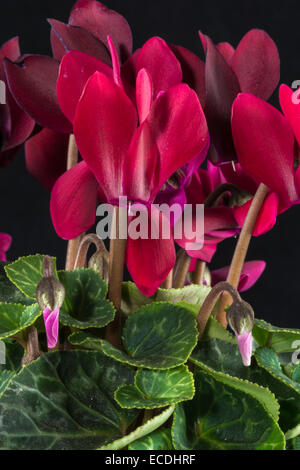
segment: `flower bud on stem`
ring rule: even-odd
[[[236,289],[227,282],[226,281],[220,282],[214,286],[206,298],[201,308],[197,317],[197,322],[199,334],[199,339],[201,339],[205,330],[208,320],[221,292],[228,292],[233,300],[232,304],[227,311],[227,320],[229,325],[236,335],[239,348],[244,365],[249,366],[251,362],[252,344],[252,331],[254,323],[254,313],[252,307],[247,302],[243,301]]]

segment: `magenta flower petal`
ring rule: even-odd
[[[0,49],[0,62],[2,62],[4,58],[7,58],[12,61],[17,61],[20,56],[21,55],[19,43],[19,37],[14,37],[2,45]]]
[[[235,52],[235,50],[231,44],[227,42],[220,42],[222,43],[218,43],[216,47],[228,64],[229,65],[231,66],[232,60],[234,56]]]
[[[243,93],[238,96],[233,105],[232,120],[232,130],[235,146],[238,156],[239,161],[244,170],[256,181],[262,182],[279,195],[285,203],[294,203],[298,198],[294,182],[294,136],[286,118],[276,109],[272,106],[259,98],[252,95]]]
[[[69,135],[60,133],[47,129],[43,129],[42,131],[28,140],[25,145],[26,166],[29,173],[45,188],[50,191],[58,178],[65,172],[67,164],[67,158]]]
[[[274,42],[268,34],[264,30],[253,29],[246,34],[239,43],[231,63],[232,68],[238,78],[242,92],[252,93],[256,96],[266,100],[270,97],[278,84],[280,75],[280,61],[278,51]]]
[[[7,60],[4,61],[7,79],[9,84],[10,90],[20,107],[25,111],[40,125],[59,132],[68,133],[72,133],[72,125],[65,117],[61,111],[58,102],[56,92],[56,83],[58,75],[59,65],[55,60],[49,57],[48,56],[27,56],[21,63],[15,64]]]
[[[142,201],[147,202],[152,200],[153,191],[159,184],[159,176],[160,158],[158,149],[149,125],[147,119],[137,130],[132,138],[130,146],[126,156],[126,162],[124,162],[123,175],[123,188],[124,192],[130,201]]]
[[[23,144],[29,137],[32,133],[34,129],[35,125],[35,121],[26,113],[20,108],[14,99],[9,90],[6,90],[6,105],[8,109],[10,125],[9,133],[6,137],[6,141],[3,150],[7,151],[16,147]]]
[[[103,73],[113,80],[112,68],[107,65],[96,58],[78,51],[71,51],[65,55],[61,63],[57,83],[57,96],[61,109],[67,118],[72,122],[74,121],[77,105],[87,82],[90,77],[97,71]]]
[[[150,111],[153,101],[153,85],[151,77],[146,69],[141,69],[137,75],[136,86],[136,100],[140,123],[142,123],[147,117]]]
[[[153,37],[146,42],[137,56],[135,63],[135,73],[137,74],[141,69],[145,68],[150,74],[153,84],[153,95],[155,99],[159,92],[168,90],[169,88],[182,82],[182,72],[180,64],[176,57],[164,40],[158,37]]]
[[[242,359],[244,366],[249,366],[251,365],[252,345],[252,331],[246,331],[241,334],[240,335],[236,334],[237,340],[238,345]]]
[[[59,236],[64,239],[72,239],[91,228],[95,221],[96,213],[96,209],[98,198],[98,185],[93,175],[88,168],[85,162],[81,162],[61,176],[57,181],[52,190],[50,207],[52,220],[56,231]]]
[[[136,240],[128,239],[126,259],[128,269],[135,283],[143,295],[148,296],[152,296],[165,279],[170,271],[174,267],[176,255],[174,243],[173,239],[152,239],[149,235],[149,239],[138,239]],[[151,223],[158,229],[158,225],[162,223],[163,214],[152,206],[148,211],[149,234],[150,236],[150,209],[154,215]]]
[[[12,237],[9,235],[4,233],[0,233],[0,261],[6,261],[6,253],[9,249],[11,245],[12,241]]]
[[[47,340],[48,348],[51,349],[55,348],[57,344],[58,340],[59,322],[59,308],[57,308],[53,311],[52,311],[48,308],[46,308],[43,313],[44,322],[46,331]]]
[[[92,33],[97,38],[105,44],[107,44],[107,36],[109,35],[112,39],[116,47],[119,56],[122,61],[126,59],[132,52],[132,35],[131,30],[125,18],[116,12],[108,9],[105,5],[97,1],[91,0],[78,0],[74,6],[70,15],[69,24],[82,27]]]
[[[191,88],[195,90],[200,100],[201,105],[204,109],[206,92],[205,87],[205,64],[197,55],[185,48],[177,45],[169,44],[170,48],[180,63],[183,75],[182,80],[183,82],[188,84]]]
[[[273,228],[276,223],[277,215],[279,210],[278,208],[279,204],[278,197],[275,193],[269,193],[265,199],[263,205],[257,218],[253,232],[253,236],[259,236],[267,232]],[[252,200],[252,198],[240,207],[234,207],[234,216],[240,227],[242,227],[248,213]]]
[[[244,263],[239,283],[238,290],[241,292],[245,291],[251,288],[255,284],[262,274],[267,264],[263,261],[250,261]],[[225,281],[227,277],[229,270],[230,266],[218,269],[211,272],[211,284],[212,286],[218,283],[218,282]]]
[[[299,90],[295,91],[291,89],[286,85],[282,84],[279,90],[279,94],[280,104],[283,112],[288,120],[291,127],[297,140],[299,147],[300,145],[300,105]]]
[[[167,91],[159,96],[153,104],[151,111],[147,119],[152,134],[157,144],[160,155],[160,179],[156,191],[158,192],[162,186],[173,173],[194,158],[202,154],[202,161],[204,160],[209,138],[208,130],[206,120],[198,98],[194,91],[184,84],[180,84],[171,88]],[[188,121],[189,125],[185,125]]]
[[[97,72],[89,79],[77,108],[77,112],[74,123],[74,132],[79,151],[106,194],[107,200],[111,201],[123,194],[122,181],[123,163],[132,137],[137,127],[137,113],[132,103],[120,87],[116,86],[111,80],[102,73]]]
[[[205,36],[207,47],[206,53],[205,74],[206,90],[205,113],[207,118],[210,134],[215,151],[214,157],[215,159],[214,163],[223,163],[227,161],[231,161],[236,159],[231,133],[230,121],[232,104],[237,95],[240,91],[240,87],[236,76],[222,55],[207,36]]]
[[[49,19],[48,21],[51,26],[51,42],[54,58],[59,61],[61,61],[64,55],[68,52],[72,50],[80,51],[90,55],[104,62],[109,65],[111,65],[111,61],[107,47],[87,30],[78,26],[71,26],[54,19]]]

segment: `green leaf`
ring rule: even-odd
[[[9,385],[12,379],[15,375],[15,373],[10,371],[4,370],[2,371],[0,371],[0,397],[1,397]]]
[[[279,402],[280,406],[280,425],[284,432],[286,432],[292,428],[296,427],[300,422],[300,384],[288,377],[282,370],[277,356],[275,352],[268,348],[260,348],[256,350],[255,355],[257,363],[260,369],[256,374],[254,372],[252,379],[267,386],[275,395]]]
[[[132,282],[124,282],[122,290],[122,299],[121,310],[127,315],[129,315],[145,305],[155,302],[160,302],[165,301],[173,303],[183,302],[192,305],[196,305],[200,307],[209,293],[211,289],[210,287],[202,285],[191,285],[178,289],[158,289],[156,293],[151,297],[146,297],[141,294],[136,285]]]
[[[166,422],[174,412],[175,407],[176,406],[172,405],[166,409],[160,414],[149,420],[144,424],[136,429],[131,433],[116,441],[108,445],[102,447],[98,450],[118,450],[123,449],[131,444],[137,440],[140,439],[156,430]]]
[[[134,373],[131,369],[112,360],[98,352],[76,351],[64,351],[45,354],[25,368],[10,382],[10,386],[5,392],[0,401],[0,450],[92,450],[122,437],[139,413],[135,410],[122,410],[114,400],[114,392],[121,385],[125,383],[132,383]]]
[[[0,302],[12,303],[19,304],[29,305],[33,303],[33,300],[24,295],[9,279],[7,276],[4,268],[7,263],[4,262],[0,262]]]
[[[157,430],[153,432],[147,436],[141,439],[139,439],[133,443],[129,445],[128,449],[132,451],[133,450],[142,450],[146,451],[153,450],[174,450],[173,443],[172,445],[171,430],[162,428]]]
[[[287,441],[287,449],[290,450],[300,450],[300,436]]]
[[[261,347],[266,346],[272,349],[277,353],[294,352],[296,347],[292,344],[298,340],[300,345],[300,329],[288,329],[276,327],[273,326],[263,320],[257,320],[256,318],[255,323],[253,330],[253,335],[255,339]]]
[[[195,375],[196,394],[193,400],[176,405],[172,430],[173,443],[176,449],[187,450],[283,450],[285,446],[284,435],[274,420],[266,411],[259,401],[249,394],[223,383],[218,376],[202,371],[196,370]]]
[[[21,362],[24,355],[24,350],[22,346],[14,340],[10,339],[7,339],[2,342],[5,348],[5,364],[0,364],[0,372],[4,370],[11,371],[16,373],[20,370],[21,366]]]
[[[127,319],[123,332],[122,338],[125,352],[120,351],[104,340],[101,341],[103,352],[107,355],[117,360],[134,366],[152,369],[166,369],[175,367],[185,363],[197,342],[198,332],[195,318],[193,314],[187,310],[172,303],[162,302],[160,303],[153,303],[143,307],[133,314]]]
[[[300,364],[298,364],[294,369],[292,373],[292,380],[300,384]]]
[[[236,344],[232,344],[218,339],[213,339],[209,341],[199,343],[191,355],[190,360],[198,366],[207,371],[216,374],[219,380],[237,389],[249,394],[259,401],[273,418],[277,421],[279,416],[279,405],[274,395],[269,389],[264,387],[262,383],[259,385],[253,380],[251,367],[245,367],[242,362],[239,350]]]
[[[223,326],[220,322],[216,320],[211,316],[210,317],[207,323],[205,330],[201,339],[201,341],[208,341],[211,339],[219,339],[228,342],[232,344],[236,344],[236,341],[232,334],[225,328]]]
[[[101,328],[107,325],[113,320],[115,310],[112,303],[106,299],[107,291],[107,284],[93,269],[80,269],[73,271],[59,271],[59,277],[66,290],[66,297],[61,311],[60,318],[61,323],[67,326],[75,327],[81,329],[87,329],[92,327]]]
[[[27,307],[23,305],[15,304],[0,304],[0,340],[14,336],[21,332],[21,331],[34,324],[37,319],[42,313],[38,305],[34,304]]]
[[[82,347],[83,348],[93,350],[102,351],[101,341],[100,338],[95,337],[90,334],[83,332],[74,332],[68,337],[68,341],[73,345]]]
[[[20,291],[27,296],[33,299],[36,299],[36,291],[37,285],[43,276],[43,267],[42,267],[44,255],[38,255],[33,255],[19,258],[18,260],[12,263],[5,266],[5,270],[8,277],[13,284],[15,284]],[[54,265],[55,273],[57,276],[56,267],[56,258],[52,258]]]
[[[115,398],[122,408],[154,409],[192,399],[195,391],[194,386],[193,376],[189,371],[187,366],[182,366],[168,370],[140,370],[136,373],[135,380],[135,385],[123,385],[115,392]]]

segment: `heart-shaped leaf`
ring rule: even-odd
[[[4,268],[7,263],[3,262],[0,262],[0,302],[5,302],[19,304],[29,305],[33,303],[33,300],[24,295],[8,278]]]
[[[17,304],[8,304],[2,303],[0,306],[0,339],[8,338],[16,335],[28,327],[34,324],[37,319],[42,313],[39,306],[36,304],[31,305],[27,307],[23,305]]]
[[[190,360],[202,369],[215,374],[219,380],[228,385],[249,394],[261,402],[261,403],[273,418],[277,421],[279,416],[279,405],[273,394],[266,388],[263,380],[257,384],[252,375],[258,370],[255,364],[252,368],[244,366],[237,346],[228,342],[216,339],[212,339],[208,341],[201,341],[197,346],[191,355]]]
[[[186,302],[191,305],[196,305],[200,308],[211,289],[210,287],[202,285],[191,285],[178,289],[158,289],[156,293],[151,297],[147,297],[143,296],[137,287],[133,282],[124,282],[122,289],[122,301],[121,308],[124,313],[128,315],[137,310],[142,306],[155,302],[165,301],[175,303],[182,302]]]
[[[9,385],[12,379],[15,375],[14,372],[3,370],[4,371],[0,371],[0,397],[1,397]]]
[[[261,403],[252,396],[240,390],[234,388],[222,382],[217,375],[198,370],[195,371],[195,378],[196,394],[193,400],[176,405],[172,430],[173,443],[176,449],[187,450],[283,450],[285,446],[284,436],[274,419],[270,416]]]
[[[92,327],[101,328],[105,326],[113,320],[115,310],[112,303],[106,300],[107,290],[107,284],[93,269],[80,269],[73,271],[60,271],[59,276],[60,280],[64,286],[66,291],[65,301],[61,310],[60,319],[61,323],[67,326],[75,327],[81,329],[87,329]]]
[[[159,429],[153,432],[145,437],[138,440],[129,445],[128,450],[142,450],[146,451],[153,450],[174,450],[172,442],[171,433],[170,429]]]
[[[255,324],[253,330],[253,335],[255,339],[261,347],[266,346],[270,347],[277,353],[293,352],[295,349],[295,342],[299,340],[298,347],[300,347],[300,329],[287,329],[273,326],[263,320],[256,319]]]
[[[125,434],[128,427],[137,416],[138,411],[121,409],[114,400],[114,392],[120,385],[133,382],[134,371],[110,359],[98,352],[76,351],[46,353],[25,368],[11,381],[0,401],[0,449],[13,450],[81,450],[91,450],[107,444],[120,438]]]
[[[0,363],[0,372],[5,370],[17,373],[21,367],[21,362],[24,355],[24,349],[19,343],[11,339],[7,339],[1,342],[0,347],[1,352],[1,344],[3,348],[4,363],[2,364]]]
[[[33,299],[36,299],[36,291],[37,285],[40,281],[43,276],[43,262],[44,256],[38,254],[20,258],[16,261],[10,264],[5,266],[5,270],[8,277],[13,284],[15,284],[20,291],[27,296]],[[52,257],[54,264],[55,273],[57,276],[56,269],[56,259]]]
[[[122,408],[130,408],[153,409],[158,408],[192,399],[194,392],[194,385],[193,376],[189,371],[187,366],[182,366],[168,370],[148,370],[142,369],[137,372],[135,378],[135,385],[125,385],[120,387],[115,394],[115,398]]]
[[[123,332],[122,337],[125,352],[120,351],[104,340],[101,341],[103,352],[107,355],[117,360],[134,366],[152,369],[166,369],[175,367],[185,363],[191,353],[197,342],[198,332],[194,315],[188,310],[174,304],[165,302],[149,304],[141,308],[127,319]]]

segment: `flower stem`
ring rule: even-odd
[[[185,284],[186,278],[188,274],[191,261],[191,259],[184,249],[181,249],[179,252],[174,270],[174,288],[180,288],[184,286]]]
[[[193,284],[202,285],[204,277],[206,266],[206,262],[200,259],[197,259],[196,266],[196,268],[193,274]]]
[[[30,326],[27,330],[27,335],[26,354],[22,361],[22,365],[24,366],[29,364],[33,361],[37,359],[41,355],[39,346],[38,333],[36,327],[32,326]]]
[[[87,263],[87,257],[88,251],[91,245],[94,244],[96,248],[96,252],[101,253],[105,261],[109,255],[104,244],[103,240],[95,234],[88,234],[82,238],[78,251],[76,259],[74,266],[74,269],[86,267]]]
[[[230,183],[224,183],[216,187],[214,191],[212,191],[206,199],[204,203],[206,207],[210,208],[211,207],[216,206],[222,196],[229,192],[232,194],[238,194],[241,192],[240,191],[237,187]]]
[[[124,269],[124,265],[127,240],[120,237],[121,227],[119,227],[128,221],[124,219],[128,217],[127,208],[125,208],[114,206],[113,229],[115,232],[111,238],[110,245],[109,276],[109,283],[108,298],[114,305],[116,309],[116,315],[114,321],[107,326],[106,333],[106,340],[119,349],[121,344],[121,316],[120,311],[121,307],[122,285]]]
[[[255,194],[250,207],[237,243],[227,278],[227,282],[231,284],[233,287],[237,288],[245,260],[256,221],[264,201],[268,192],[268,187],[261,182]],[[225,308],[231,304],[231,295],[225,293],[222,297],[217,318],[220,323],[225,327],[227,326]]]
[[[73,270],[74,268],[75,261],[81,240],[81,235],[76,238],[72,240],[69,240],[68,244],[66,260],[66,270]],[[74,135],[71,133],[69,140],[68,154],[67,161],[67,170],[69,170],[75,166],[78,162],[78,151]]]
[[[199,334],[199,339],[201,339],[206,327],[208,320],[220,294],[224,292],[223,297],[227,291],[235,302],[241,302],[241,298],[237,290],[227,281],[223,281],[215,285],[207,296],[198,314],[197,319],[197,323]]]
[[[162,282],[161,288],[164,289],[171,289],[173,285],[173,269],[172,269],[163,283]]]

